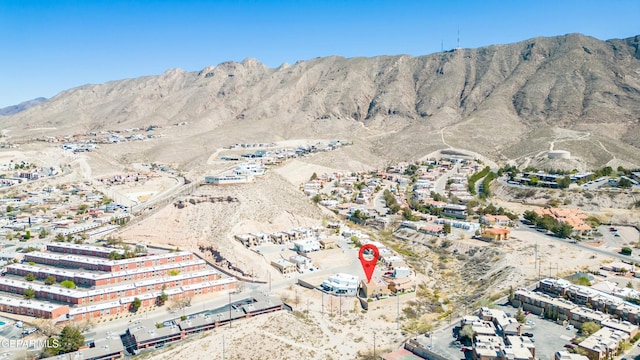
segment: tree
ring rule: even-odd
[[[121,254],[115,251],[113,251],[108,254],[108,258],[111,260],[120,260],[124,257]]]
[[[632,249],[628,247],[623,247],[620,252],[620,253],[624,255],[628,255],[628,256],[632,254]]]
[[[460,336],[462,342],[463,338],[469,340],[463,342],[468,343],[472,342],[475,334],[475,332],[472,327],[472,326],[467,324],[463,326],[459,332],[459,338]]]
[[[87,209],[90,207],[86,204],[81,204],[78,208],[77,214],[83,214],[87,212]]]
[[[44,229],[42,229],[39,234],[39,238],[41,239],[45,238],[48,234],[48,232]]]
[[[623,188],[629,188],[632,186],[632,182],[627,178],[623,178],[625,177],[621,178],[620,179],[618,183],[618,187]]]
[[[35,274],[31,273],[29,273],[25,276],[25,280],[30,282],[35,280],[36,278]]]
[[[510,286],[508,293],[508,302],[511,303],[512,303],[515,297],[515,291],[513,287],[514,286]]]
[[[317,194],[312,197],[312,201],[315,203],[320,203],[318,202],[322,201],[322,196],[319,194]]]
[[[165,304],[169,297],[168,296],[165,292],[166,285],[163,285],[163,287],[160,295],[158,296],[157,301],[158,305],[162,306],[163,305]]]
[[[140,299],[136,297],[131,304],[131,311],[135,312],[136,311],[141,307],[142,303]]]
[[[54,240],[56,242],[64,242],[65,239],[63,234],[62,233],[58,233],[55,237]]]
[[[569,176],[565,176],[561,178],[560,178],[556,181],[558,185],[558,187],[562,189],[567,188],[570,186],[571,182],[571,180]]]
[[[59,284],[62,286],[69,289],[73,289],[77,287],[76,286],[75,284],[72,280],[68,280],[68,279],[63,281]]]
[[[446,234],[450,234],[451,232],[451,225],[448,223],[444,223],[443,226],[443,232]]]
[[[50,275],[46,277],[44,281],[45,285],[52,285],[56,283],[56,278],[54,276]]]
[[[30,230],[27,230],[23,238],[26,240],[32,239],[31,238],[31,234]]]
[[[80,330],[76,327],[67,325],[62,330],[59,336],[59,353],[67,353],[72,352],[77,350],[84,345],[85,339]]]
[[[524,323],[526,318],[526,316],[522,310],[522,308],[518,308],[518,311],[516,312],[515,319],[520,323]]]
[[[311,176],[310,179],[310,181],[316,180],[318,176],[317,175],[315,171]]]
[[[539,218],[539,217],[536,212],[530,210],[526,210],[523,215],[524,219],[532,223],[532,224],[536,224],[538,222]]]
[[[587,322],[583,323],[580,329],[580,331],[583,335],[588,337],[589,336],[600,330],[601,326],[594,322]]]
[[[552,232],[557,236],[561,238],[565,238],[569,237],[572,233],[574,228],[570,225],[565,223],[560,223],[557,225],[552,227]]]
[[[35,294],[36,294],[35,290],[33,288],[29,287],[30,288],[25,289],[23,293],[24,298],[27,299],[31,299],[35,298]]]

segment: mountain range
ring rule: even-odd
[[[471,49],[459,49],[415,57],[405,55],[364,58],[323,57],[270,68],[253,59],[223,63],[194,72],[171,69],[160,75],[121,80],[73,88],[24,111],[2,118],[3,127],[15,138],[70,134],[88,131],[115,130],[152,125],[168,126],[182,122],[189,124],[165,135],[164,143],[144,148],[145,156],[150,158],[162,145],[180,146],[186,150],[184,162],[189,162],[216,148],[239,142],[339,138],[352,140],[358,151],[373,154],[372,163],[416,158],[440,149],[461,149],[481,154],[496,161],[529,163],[550,150],[569,150],[576,161],[591,166],[612,165],[639,166],[640,159],[640,36],[603,41],[579,34],[569,34],[563,36],[534,38],[516,43]]]
[[[34,99],[22,102],[16,105],[13,105],[2,108],[0,108],[0,116],[6,116],[16,114],[23,111],[35,106],[47,100],[47,99],[43,97],[39,97]]]

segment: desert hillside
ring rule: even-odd
[[[619,40],[602,41],[578,34],[532,39],[513,44],[454,50],[418,57],[402,55],[367,58],[325,57],[271,69],[251,58],[240,63],[228,62],[193,72],[171,69],[160,75],[115,81],[70,89],[35,107],[2,119],[5,132],[11,139],[141,127],[153,124],[165,126],[186,121],[188,125],[166,136],[154,146],[143,148],[146,157],[169,156],[166,146],[184,146],[188,148],[180,160],[184,163],[198,160],[211,149],[245,141],[276,141],[285,139],[349,136],[368,152],[391,160],[411,158],[444,148],[460,148],[486,155],[496,160],[524,159],[552,149],[550,142],[564,140],[554,148],[570,151],[583,162],[593,165],[640,164],[640,118],[640,36]],[[568,139],[558,129],[574,133]]]

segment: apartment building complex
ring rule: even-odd
[[[106,256],[117,249],[94,246],[56,243],[46,245],[46,251],[36,251],[26,254],[24,262],[7,266],[3,277],[0,278],[0,291],[7,296],[0,295],[0,310],[12,313],[54,319],[58,321],[86,319],[112,315],[129,310],[137,297],[143,306],[150,306],[159,301],[161,295],[166,295],[169,300],[180,300],[199,295],[231,290],[237,286],[237,279],[226,277],[190,252],[182,251],[139,256],[120,260],[110,260]],[[67,280],[74,283],[75,288],[69,288],[56,284],[46,285],[43,280],[52,276],[58,283]],[[33,298],[27,294],[36,294]]]

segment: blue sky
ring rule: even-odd
[[[442,42],[445,49],[455,48],[459,27],[461,48],[470,48],[515,42],[535,37],[581,33],[601,39],[624,38],[640,34],[640,0],[596,1],[587,0],[483,1],[403,1],[350,0],[296,1],[182,1],[0,0],[0,108],[40,96],[51,97],[61,91],[81,85],[161,73],[173,67],[194,71],[226,61],[240,61],[248,57],[257,59],[270,67],[323,56],[338,55],[347,57],[407,54],[418,56],[440,51]]]

